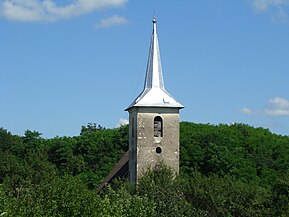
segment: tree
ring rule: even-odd
[[[95,132],[99,130],[104,130],[105,128],[100,125],[98,125],[95,123],[88,123],[87,126],[82,126],[81,129],[80,135],[83,135],[85,133],[90,133]]]
[[[157,216],[164,216],[162,217],[170,216],[174,217],[189,216],[205,216],[207,211],[202,211],[193,207],[190,203],[187,202],[182,191],[180,187],[180,181],[179,179],[170,168],[163,164],[160,164],[159,169],[154,171],[150,169],[141,177],[137,186],[136,193],[139,195],[146,195],[152,202],[153,200],[156,205],[155,211]]]

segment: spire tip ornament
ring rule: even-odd
[[[156,20],[156,16],[154,14],[153,21],[151,21],[155,24],[157,21]]]

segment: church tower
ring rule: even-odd
[[[177,174],[179,171],[179,110],[184,107],[179,103],[165,90],[163,78],[158,40],[156,29],[156,20],[154,16],[153,23],[153,29],[145,78],[144,89],[126,110],[129,112],[129,179],[132,184],[136,184],[138,179],[148,168],[155,169],[161,161],[162,162],[173,169]]]

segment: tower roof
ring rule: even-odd
[[[143,91],[139,95],[126,110],[127,110],[133,107],[168,107],[177,108],[181,109],[181,108],[185,107],[179,103],[165,90],[162,72],[161,60],[160,55],[158,40],[156,28],[156,19],[154,16],[153,21],[153,29],[150,47],[148,60],[146,72],[146,76]]]

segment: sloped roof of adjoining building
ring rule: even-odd
[[[132,103],[126,110],[127,110],[133,107],[170,107],[182,109],[184,106],[178,102],[165,90],[162,72],[161,60],[160,55],[158,40],[156,28],[156,20],[154,16],[153,23],[153,29],[150,47],[149,55],[146,72],[146,77],[143,91],[141,93]]]
[[[128,161],[129,163],[129,152],[127,151],[114,167],[113,167],[111,171],[104,179],[102,183],[98,186],[97,191],[98,192],[102,189],[108,184],[112,183],[113,180],[117,178],[124,178],[128,176],[129,168]]]

